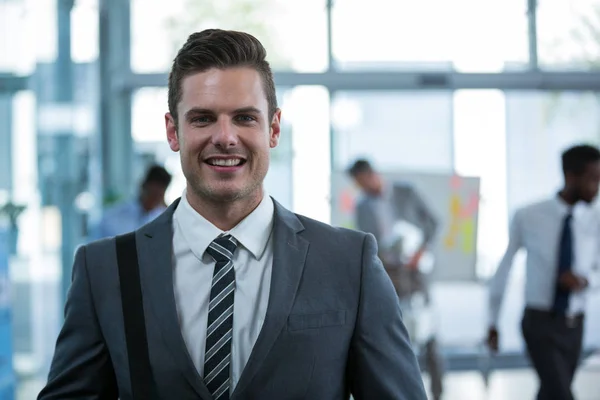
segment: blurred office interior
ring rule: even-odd
[[[135,193],[145,168],[154,162],[164,165],[174,176],[166,197],[169,202],[181,195],[185,182],[177,154],[171,152],[164,137],[164,114],[167,110],[167,75],[174,55],[189,33],[210,27],[245,30],[256,35],[266,47],[274,70],[283,122],[281,143],[273,152],[266,187],[269,194],[294,211],[325,222],[332,222],[332,174],[343,170],[358,156],[370,157],[381,169],[460,175],[481,178],[477,236],[476,273],[473,280],[441,280],[432,286],[443,356],[448,370],[446,399],[532,399],[538,384],[525,356],[519,325],[523,306],[524,254],[517,259],[501,317],[501,353],[490,358],[482,345],[487,330],[486,281],[493,274],[507,244],[509,219],[517,208],[553,194],[562,183],[559,155],[566,147],[583,142],[600,145],[600,0],[301,0],[0,0],[0,218],[8,264],[1,287],[10,287],[10,297],[1,296],[9,330],[0,348],[1,372],[14,371],[17,399],[33,399],[48,371],[62,317],[62,308],[69,283],[74,250],[88,239],[104,208]],[[600,345],[600,294],[599,290],[590,297],[587,314],[584,353],[587,357],[576,381],[578,399],[597,399],[600,392],[600,365],[593,353]]]

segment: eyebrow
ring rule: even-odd
[[[256,114],[260,114],[261,112],[260,110],[255,107],[251,106],[247,106],[249,107],[245,107],[234,110],[233,114],[240,114],[247,113]]]
[[[191,115],[200,114],[215,114],[214,110],[204,108],[194,107],[187,111],[184,115],[187,120]],[[233,110],[231,114],[243,114],[247,113],[254,114],[261,114],[261,111],[255,107],[251,106],[247,106]]]

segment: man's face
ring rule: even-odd
[[[600,162],[592,162],[587,165],[582,175],[574,177],[579,199],[589,203],[593,202],[598,194],[600,182]]]
[[[268,105],[259,72],[251,68],[242,67],[222,70],[214,69],[188,76],[182,80],[182,98],[178,106],[178,128],[169,112],[165,116],[168,141],[172,151],[180,151],[182,169],[187,181],[188,189],[201,200],[212,202],[229,202],[260,195],[264,178],[268,170],[270,157],[270,149],[277,145],[280,133],[280,109],[270,120],[268,116]]]
[[[370,171],[368,172],[361,172],[356,175],[354,179],[357,185],[364,191],[370,194],[379,194],[381,188],[381,184],[380,180],[378,176],[375,172]]]

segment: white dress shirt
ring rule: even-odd
[[[235,289],[231,363],[231,383],[230,390],[233,391],[248,360],[261,329],[265,318],[269,296],[273,256],[271,233],[273,224],[274,206],[272,199],[265,194],[259,206],[235,227],[227,232],[237,239],[239,243],[233,258],[236,285]],[[174,283],[174,291],[181,331],[189,353],[199,374],[203,376],[204,359],[209,300],[215,262],[205,251],[211,242],[223,232],[195,211],[188,203],[185,190],[173,217]]]
[[[550,311],[553,304],[557,279],[560,236],[565,217],[572,211],[571,227],[573,232],[574,256],[573,273],[585,277],[593,288],[597,283],[594,279],[600,252],[600,215],[597,210],[583,203],[579,203],[571,208],[557,195],[555,198],[537,203],[518,210],[512,220],[508,247],[495,275],[491,281],[489,289],[490,322],[491,326],[497,326],[500,309],[505,288],[514,257],[519,249],[524,248],[527,252],[525,283],[525,302],[527,307]],[[568,314],[584,313],[588,289],[570,294]]]

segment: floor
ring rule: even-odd
[[[534,399],[537,388],[537,380],[532,370],[524,369],[517,369],[515,370],[506,370],[494,371],[490,374],[488,387],[485,385],[481,375],[477,372],[460,372],[448,374],[445,380],[445,393],[442,400],[525,400]],[[600,400],[600,366],[594,365],[582,367],[579,372],[574,385],[575,399],[580,400]],[[34,400],[42,384],[42,381],[29,381],[20,386],[16,400]],[[424,376],[425,385],[428,386],[428,377]]]
[[[489,378],[489,383],[487,388],[479,372],[469,372],[453,373],[447,376],[444,383],[446,389],[442,400],[535,400],[537,389],[537,378],[532,370],[503,370],[492,372]],[[574,387],[575,400],[600,400],[600,369],[592,370],[586,369],[580,371],[576,379]],[[426,388],[429,380],[424,377]]]

